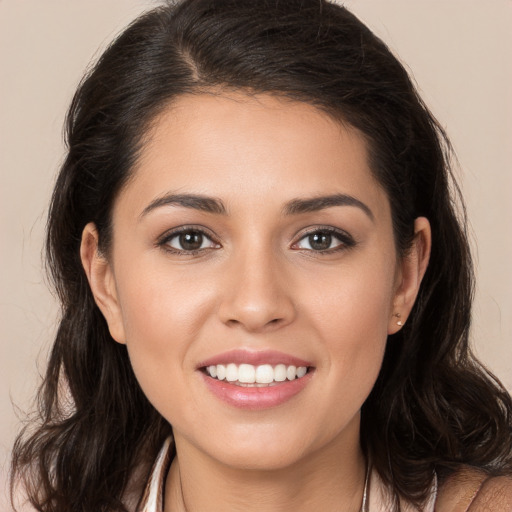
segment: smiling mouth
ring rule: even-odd
[[[312,367],[278,364],[276,365],[264,364],[256,366],[249,364],[238,364],[231,363],[226,365],[222,364],[206,366],[201,369],[210,377],[219,381],[225,381],[236,386],[247,387],[268,387],[303,378],[306,374],[312,371]]]

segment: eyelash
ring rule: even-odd
[[[184,255],[195,256],[203,252],[220,247],[220,244],[210,232],[201,227],[191,226],[183,226],[166,233],[158,239],[156,245],[167,252],[179,255]],[[301,234],[300,238],[290,246],[294,250],[310,252],[316,256],[321,256],[343,251],[354,247],[356,243],[352,236],[346,232],[329,226],[317,226]],[[178,249],[169,245],[172,240],[184,234],[190,234],[199,235],[208,240],[217,247],[207,247],[190,250],[182,249]],[[316,234],[328,235],[336,239],[341,243],[333,248],[323,250],[305,249],[296,247],[300,242]]]
[[[158,240],[156,245],[166,251],[173,254],[195,256],[204,251],[216,248],[214,247],[201,248],[192,250],[180,249],[175,248],[169,245],[171,241],[175,238],[185,234],[198,234],[210,241],[214,245],[220,246],[219,242],[213,236],[210,232],[201,227],[191,226],[182,226],[166,233],[161,237]]]
[[[356,245],[354,238],[345,231],[328,226],[315,226],[314,228],[302,233],[298,241],[292,244],[292,248],[302,241],[316,234],[321,234],[330,236],[336,239],[340,242],[339,245],[329,249],[319,250],[295,248],[294,250],[301,250],[306,251],[315,256],[320,256],[327,255],[343,251],[351,248]]]

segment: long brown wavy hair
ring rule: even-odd
[[[278,95],[311,104],[361,131],[368,143],[372,171],[390,199],[397,253],[404,257],[411,242],[415,217],[428,217],[433,235],[431,260],[410,318],[402,330],[389,339],[381,373],[362,410],[361,443],[366,454],[397,500],[399,496],[421,505],[436,473],[441,480],[465,463],[495,474],[512,473],[512,400],[496,378],[473,357],[468,342],[473,285],[472,263],[467,241],[464,210],[450,167],[450,145],[444,132],[419,97],[406,71],[381,40],[345,8],[322,0],[187,0],[157,8],[136,19],[110,46],[80,84],[67,115],[67,154],[55,186],[48,219],[47,248],[48,268],[62,305],[62,316],[38,398],[38,420],[19,435],[13,450],[12,489],[21,481],[35,509],[42,512],[125,512],[131,491],[136,494],[160,445],[172,430],[144,396],[134,376],[125,346],[114,342],[92,296],[79,256],[82,228],[91,221],[97,225],[101,249],[108,253],[111,236],[111,211],[117,195],[130,176],[152,119],[179,95],[226,88]]]

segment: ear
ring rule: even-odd
[[[400,263],[400,267],[397,276],[397,287],[394,297],[392,314],[388,326],[388,334],[393,334],[400,330],[405,323],[409,314],[412,309],[418,293],[420,285],[428,265],[431,247],[431,230],[429,221],[424,217],[420,217],[415,220],[414,227],[414,239],[411,247]]]
[[[122,318],[122,314],[118,298],[113,270],[111,264],[106,257],[100,253],[98,245],[98,233],[94,223],[90,223],[85,226],[82,235],[80,253],[82,263],[89,282],[90,287],[96,303],[106,320],[108,325],[111,336],[119,343],[125,343],[125,332]]]

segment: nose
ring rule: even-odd
[[[232,259],[222,281],[222,298],[219,310],[219,315],[222,322],[229,326],[242,328],[249,332],[257,333],[277,329],[290,323],[295,319],[296,311],[292,297],[293,289],[284,269],[278,258],[269,251],[260,251],[252,252],[248,251]]]

